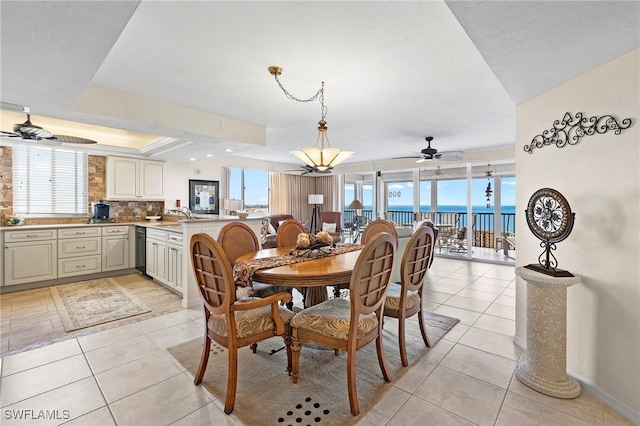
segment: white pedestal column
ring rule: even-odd
[[[516,369],[516,377],[523,383],[529,387],[544,394],[559,398],[575,398],[581,394],[581,386],[577,381],[566,373],[566,312],[567,288],[580,282],[580,276],[568,277],[555,277],[547,275],[522,267],[516,267],[516,275],[527,281],[527,344],[526,361],[519,364]]]

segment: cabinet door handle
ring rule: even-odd
[[[83,231],[78,231],[77,230],[76,235],[82,235],[86,233]]]
[[[82,269],[86,267],[86,265],[82,264],[84,265],[77,265],[76,268],[78,269]]]
[[[39,236],[36,234],[27,234],[26,237],[29,238],[33,238]]]
[[[76,249],[80,250],[85,248],[85,246],[77,246]]]

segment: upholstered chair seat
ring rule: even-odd
[[[262,333],[269,330],[274,330],[274,323],[271,316],[271,306],[263,306],[249,311],[238,311],[235,315],[236,330],[238,338],[244,338]],[[226,337],[228,333],[225,314],[219,315],[211,315],[208,324],[210,330],[219,335]],[[286,308],[279,306],[278,311],[280,317],[285,325],[289,323],[294,314]],[[251,297],[237,302],[239,304],[253,300],[259,300],[260,298]]]
[[[385,298],[385,311],[387,314],[391,311],[399,311],[400,307],[400,300],[402,289],[401,285],[396,283],[392,283],[389,287],[386,300]],[[421,303],[421,299],[419,294],[414,291],[408,291],[405,303],[405,309],[413,309],[417,305]]]
[[[321,334],[334,339],[348,340],[349,336],[350,320],[351,313],[349,299],[334,298],[320,304],[305,309],[296,315],[290,324],[299,329],[306,329],[313,330]],[[357,331],[358,337],[362,337],[375,330],[378,326],[378,321],[375,312],[367,315],[360,315],[358,320]]]

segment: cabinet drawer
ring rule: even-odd
[[[181,233],[167,232],[167,242],[171,244],[180,245],[182,245],[183,238],[183,234]]]
[[[58,257],[61,258],[83,256],[101,254],[101,238],[97,237],[95,238],[88,238],[68,239],[58,240]]]
[[[96,255],[94,256],[87,256],[63,259],[58,259],[58,277],[62,278],[63,277],[88,274],[101,272],[101,255]]]
[[[58,238],[61,239],[78,238],[99,236],[101,235],[101,231],[100,227],[85,227],[81,228],[62,228],[58,229]]]
[[[47,230],[15,231],[11,231],[5,232],[5,243],[30,241],[49,240],[57,238],[57,233],[56,229],[45,229]]]
[[[104,236],[113,235],[127,235],[129,232],[129,226],[110,226],[108,227],[104,227],[102,231],[102,235]]]
[[[147,228],[147,238],[155,239],[157,240],[166,241],[167,237],[167,233],[166,231],[162,231],[160,230]]]

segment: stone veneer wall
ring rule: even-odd
[[[0,163],[0,220],[2,220],[0,224],[4,223],[4,218],[8,215],[12,214],[13,200],[13,190],[12,167],[12,152],[11,148],[5,147],[0,147],[0,152],[1,156]]]
[[[164,208],[164,201],[131,201],[109,200],[110,208],[110,217],[115,219],[119,223],[145,220],[146,216],[152,216],[161,215]],[[12,167],[12,149],[8,147],[0,147],[0,152],[2,156],[0,164],[0,219],[4,224],[4,218],[13,214],[13,190]],[[88,212],[91,217],[91,202],[104,199],[106,195],[106,156],[88,155],[88,162]],[[45,224],[85,223],[88,218],[69,217],[67,218],[26,218],[24,223],[28,225]]]

